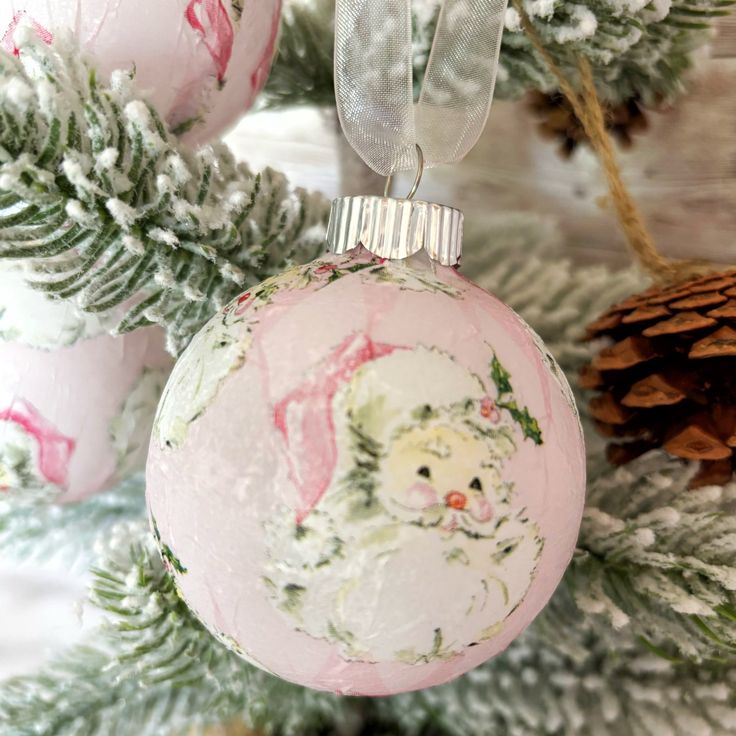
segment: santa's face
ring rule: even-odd
[[[378,485],[379,498],[389,513],[400,521],[439,528],[451,533],[457,531],[476,536],[489,536],[495,528],[494,521],[508,503],[508,487],[502,480],[499,470],[501,455],[488,439],[481,438],[460,423],[449,422],[416,427],[401,432],[391,443],[382,464],[381,480]]]

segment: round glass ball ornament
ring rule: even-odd
[[[118,337],[110,336],[96,317],[80,313],[70,302],[55,302],[28,286],[21,272],[0,264],[0,492],[46,490],[57,492],[59,502],[77,501],[108,488],[131,473],[144,468],[155,410],[171,366],[171,359],[165,351],[163,331],[149,328]]]
[[[147,469],[147,496],[154,534],[184,600],[211,631],[249,661],[288,680],[319,689],[353,695],[384,695],[445,683],[500,652],[532,621],[555,589],[574,551],[584,500],[584,447],[578,418],[568,384],[538,338],[514,312],[453,269],[436,265],[421,253],[403,261],[383,261],[358,248],[343,256],[329,255],[265,281],[226,306],[195,337],[174,368],[156,415]]]
[[[163,119],[189,142],[198,143],[212,139],[248,109],[265,83],[273,56],[280,17],[281,0],[260,0],[254,4],[239,0],[46,0],[13,0],[0,6],[0,45],[6,52],[18,54],[24,26],[46,43],[70,33],[104,77],[117,69],[134,71],[138,90],[151,102]]]

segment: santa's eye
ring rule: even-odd
[[[474,477],[470,483],[469,486],[470,488],[475,490],[482,491],[482,485],[480,480],[478,477]]]
[[[429,467],[427,466],[422,466],[417,469],[417,474],[423,477],[428,479],[431,477],[431,473]]]

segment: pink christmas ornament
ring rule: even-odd
[[[0,47],[9,53],[19,54],[19,31],[24,25],[48,44],[61,35],[72,34],[104,76],[117,69],[135,70],[138,88],[143,92],[173,129],[182,131],[185,138],[194,143],[205,142],[220,133],[250,107],[266,80],[273,55],[280,16],[281,0],[263,0],[248,5],[241,0],[169,0],[162,2],[138,0],[11,0],[0,7]]]
[[[70,302],[50,302],[45,296],[27,286],[21,274],[3,265],[0,269],[0,492],[11,490],[22,492],[46,487],[59,493],[60,502],[75,501],[107,488],[130,473],[143,468],[155,408],[172,363],[163,348],[163,334],[158,330],[144,330],[120,337],[110,337],[96,318],[80,314]]]
[[[358,248],[343,256],[330,255],[267,280],[224,308],[198,334],[175,367],[157,412],[147,470],[147,495],[154,531],[183,598],[209,629],[247,660],[284,678],[310,687],[348,694],[385,695],[444,683],[502,651],[536,616],[555,589],[573,553],[582,512],[585,486],[583,442],[574,403],[565,379],[535,334],[506,306],[455,272],[418,255],[404,261],[383,261]]]

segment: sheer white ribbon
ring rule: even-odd
[[[426,167],[458,161],[475,145],[486,123],[493,96],[507,0],[444,0],[437,24],[435,36],[418,102],[414,104],[412,77],[412,25],[411,0],[337,0],[335,24],[335,86],[338,113],[345,134],[352,146],[369,167],[383,176],[417,167],[416,143],[422,148]]]

